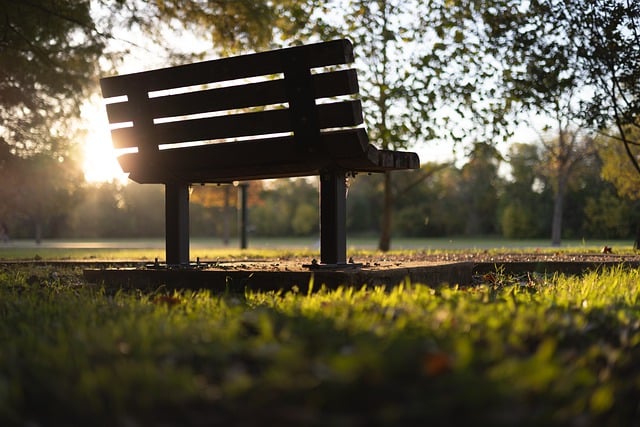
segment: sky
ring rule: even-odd
[[[123,173],[116,159],[117,155],[116,151],[112,145],[109,127],[104,106],[104,104],[95,100],[83,104],[81,113],[88,130],[83,146],[83,169],[86,181],[94,183],[99,182],[114,181],[122,183],[126,183],[128,179],[126,174]]]

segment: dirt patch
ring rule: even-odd
[[[601,263],[613,263],[640,262],[640,254],[593,253],[569,253],[560,251],[556,252],[499,252],[482,250],[484,251],[465,251],[446,253],[429,253],[389,254],[354,257],[357,262],[373,265],[377,264],[425,262],[462,262],[485,263],[513,263],[534,262],[538,263],[549,262]]]
[[[394,286],[408,279],[412,282],[437,286],[446,283],[464,285],[476,283],[474,279],[490,272],[500,271],[509,274],[519,275],[527,273],[554,274],[580,274],[605,267],[624,265],[635,268],[640,267],[640,255],[626,255],[593,253],[537,252],[527,253],[519,252],[461,251],[449,253],[427,253],[355,254],[349,265],[336,268],[326,266],[316,269],[304,268],[313,261],[307,258],[287,257],[275,259],[240,260],[236,259],[211,262],[204,260],[195,268],[185,269],[132,267],[85,269],[84,275],[88,282],[139,288],[165,286],[169,288],[205,288],[222,291],[227,290],[241,291],[246,288],[266,290],[289,289],[297,288],[304,292],[313,281],[317,288],[322,285],[332,288],[343,285],[357,286],[368,285]]]

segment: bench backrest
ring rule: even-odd
[[[289,138],[293,141],[291,149],[311,154],[322,151],[321,142],[332,132],[343,135],[346,128],[355,128],[363,123],[360,101],[351,95],[359,93],[356,71],[332,66],[353,63],[353,49],[348,39],[213,60],[174,67],[106,78],[101,80],[102,94],[107,100],[108,118],[113,127],[111,136],[117,149],[131,149],[151,162],[156,152],[214,143],[229,144],[244,140],[269,142]],[[362,144],[362,151],[366,152],[366,144]],[[128,164],[129,170],[137,167]]]

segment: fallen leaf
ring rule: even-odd
[[[426,375],[431,377],[443,374],[449,372],[451,369],[451,360],[448,354],[441,352],[430,352],[425,355],[423,362],[423,371]]]

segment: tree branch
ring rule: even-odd
[[[100,33],[94,25],[88,25],[87,23],[80,20],[69,15],[62,14],[58,10],[46,7],[39,2],[34,2],[30,0],[22,0],[22,3],[26,3],[28,6],[41,11],[48,15],[51,15],[68,22],[89,30],[101,36],[105,36]]]

